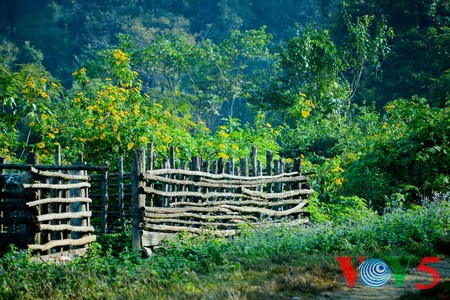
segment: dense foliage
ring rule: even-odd
[[[176,146],[181,160],[195,154],[210,158],[248,156],[252,145],[258,145],[261,160],[266,149],[289,159],[302,157],[305,171],[318,171],[312,179],[321,207],[364,205],[382,211],[393,202],[400,201],[408,205],[418,203],[419,198],[447,191],[449,186],[449,48],[449,6],[442,0],[397,1],[395,5],[377,1],[282,1],[208,1],[161,0],[137,1],[36,1],[19,5],[18,1],[2,1],[0,8],[0,154],[11,160],[23,161],[27,151],[37,151],[42,162],[51,162],[54,145],[61,145],[68,162],[82,150],[89,162],[100,164],[110,161],[114,167],[117,155],[123,155],[129,164],[132,151],[152,141],[161,160],[170,145]]]

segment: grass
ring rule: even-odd
[[[127,248],[129,236],[125,234],[103,236],[99,243],[92,246],[87,256],[74,260],[65,265],[31,262],[29,252],[13,250],[5,254],[0,260],[0,299],[174,299],[256,299],[291,298],[299,295],[303,297],[337,287],[336,279],[343,276],[335,257],[341,255],[382,257],[390,255],[415,257],[419,261],[424,256],[436,255],[449,248],[447,239],[450,228],[450,203],[446,200],[406,210],[397,209],[380,216],[368,211],[361,215],[357,222],[350,220],[338,223],[329,222],[305,226],[292,226],[288,223],[275,226],[263,223],[257,228],[243,228],[240,234],[232,239],[210,237],[206,235],[195,236],[184,234],[166,242],[154,257],[145,258]]]

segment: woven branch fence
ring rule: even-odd
[[[90,205],[92,201],[89,195],[90,181],[89,172],[107,172],[107,167],[100,167],[87,165],[81,162],[70,166],[63,166],[59,164],[51,166],[39,165],[35,154],[31,153],[26,164],[6,164],[2,158],[0,164],[0,253],[5,252],[11,243],[20,249],[30,249],[44,259],[65,255],[81,255],[85,253],[90,243],[96,241],[95,229],[90,222],[92,215]]]
[[[253,147],[250,159],[242,158],[237,165],[232,157],[228,162],[221,159],[213,163],[203,160],[199,157],[193,157],[189,163],[180,162],[180,166],[176,166],[175,151],[171,147],[170,156],[160,169],[155,170],[153,164],[154,154],[151,147],[147,158],[143,148],[134,154],[133,171],[133,248],[143,247],[150,254],[165,239],[179,232],[200,233],[205,231],[212,235],[230,236],[235,235],[242,224],[255,224],[264,219],[275,221],[285,218],[295,220],[297,224],[307,222],[305,208],[312,191],[308,184],[308,176],[302,173],[300,159],[294,160],[292,164],[287,164],[282,160],[274,160],[271,152],[267,152],[265,168],[262,167],[262,163],[256,159],[256,147]]]

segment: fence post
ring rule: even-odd
[[[240,164],[241,176],[248,176],[249,173],[248,168],[248,159],[246,158],[241,158],[240,160]]]
[[[107,230],[108,205],[108,197],[109,199],[108,190],[108,168],[102,169],[101,184],[101,234],[105,234]],[[104,164],[108,167],[109,163]]]
[[[145,184],[139,179],[140,174],[144,174],[146,170],[145,163],[145,149],[140,148],[133,155],[132,182],[132,248],[138,251],[141,247],[142,243],[140,226],[141,220],[141,207],[145,207],[145,195],[140,195],[140,188]]]
[[[125,222],[124,201],[124,178],[123,161],[123,157],[119,155],[118,160],[118,200],[119,206],[120,224],[121,232],[124,232],[125,228]]]
[[[252,146],[250,157],[251,171],[249,175],[252,176],[257,176],[257,148],[256,146]]]

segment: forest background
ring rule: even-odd
[[[68,162],[82,150],[89,162],[99,164],[110,161],[113,168],[117,155],[123,155],[129,163],[132,151],[152,141],[158,153],[166,153],[169,145],[176,146],[180,160],[197,154],[209,159],[248,156],[252,145],[257,145],[261,155],[269,150],[289,161],[301,156],[304,170],[318,172],[311,178],[316,194],[311,200],[310,210],[317,221],[358,215],[361,210],[373,209],[383,213],[397,207],[419,205],[428,196],[449,191],[450,171],[450,3],[446,0],[379,1],[371,0],[283,0],[237,0],[197,1],[175,0],[85,1],[28,1],[13,0],[0,2],[0,154],[12,161],[23,161],[25,153],[32,149],[39,154],[41,162],[51,162],[54,146],[60,144]]]

